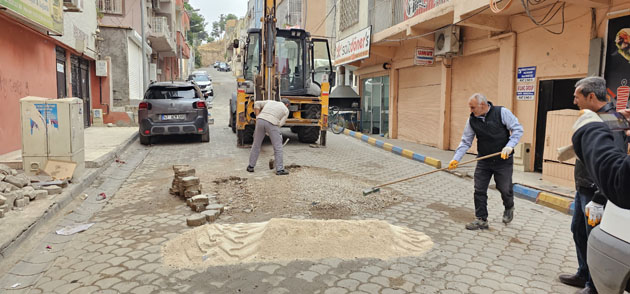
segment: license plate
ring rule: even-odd
[[[161,120],[184,120],[186,117],[186,115],[184,114],[164,114],[161,116]]]

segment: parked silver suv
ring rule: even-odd
[[[192,83],[188,82],[158,82],[150,85],[145,94],[144,99],[139,105],[138,115],[140,138],[141,144],[146,145],[151,144],[153,136],[163,135],[184,134],[197,134],[202,142],[209,142],[208,111],[203,95],[198,87]]]

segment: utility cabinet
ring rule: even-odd
[[[80,177],[84,170],[84,138],[83,107],[82,100],[77,98],[50,99],[30,96],[20,99],[22,140],[22,150],[23,168],[27,174],[34,174],[45,168],[48,159],[73,162],[77,164],[72,178]]]

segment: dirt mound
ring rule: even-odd
[[[289,166],[285,168],[291,171],[289,176],[273,176],[273,178],[241,178],[232,176],[213,179],[213,189],[220,203],[228,206],[227,214],[237,217],[230,222],[250,222],[268,220],[271,216],[275,217],[279,216],[284,217],[299,215],[323,219],[345,219],[351,216],[369,212],[376,212],[397,203],[408,200],[405,196],[393,190],[384,188],[379,193],[363,196],[362,191],[376,184],[361,178],[321,168],[298,166]],[[245,216],[242,211],[248,211]]]
[[[228,224],[208,224],[187,232],[176,238],[167,242],[162,248],[163,259],[166,264],[180,268],[192,268],[256,262],[284,262],[296,260],[317,260],[327,258],[351,259],[358,258],[376,258],[385,260],[400,257],[421,255],[433,247],[433,242],[423,233],[407,228],[395,226],[381,220],[362,220],[358,221],[338,220],[314,220],[272,219],[268,222]]]

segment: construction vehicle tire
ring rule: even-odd
[[[300,127],[296,126],[291,126],[293,127],[290,127],[291,132],[294,133],[298,133]]]
[[[300,142],[307,143],[314,143],[319,139],[320,129],[317,125],[313,127],[300,127],[299,131],[298,132],[298,138]]]
[[[299,127],[297,132],[299,141],[305,143],[315,143],[319,138],[320,131],[320,127],[316,126],[310,126],[306,127]],[[321,105],[305,105],[302,113],[305,119],[319,118],[321,115]]]
[[[236,133],[236,114],[234,113],[231,115],[231,119],[230,126],[233,133]]]
[[[239,145],[244,144],[252,144],[253,142],[253,136],[255,128],[255,126],[253,125],[247,125],[244,130],[237,130],[237,138],[238,142],[237,142]]]

